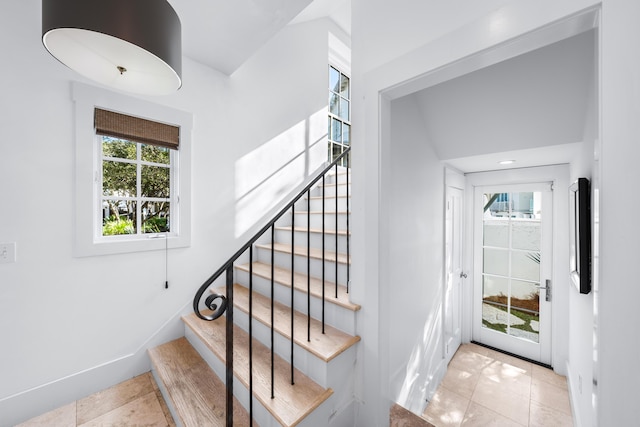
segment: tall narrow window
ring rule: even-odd
[[[151,233],[167,233],[174,232],[171,221],[176,208],[175,176],[179,143],[179,131],[178,127],[99,109],[95,109],[95,124],[97,137],[100,169],[99,174],[98,208],[101,219],[100,228],[96,233],[97,237],[128,236],[132,238]]]
[[[329,101],[328,134],[328,159],[331,162],[341,155],[345,148],[349,146],[351,141],[350,102],[350,78],[333,66],[329,66]],[[348,156],[341,160],[341,166],[348,166]]]

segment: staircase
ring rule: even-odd
[[[264,228],[264,233],[250,241],[247,251],[235,257],[212,277],[227,274],[227,285],[208,281],[201,289],[210,297],[205,304],[210,310],[198,310],[183,317],[185,337],[149,350],[154,375],[178,425],[191,426],[254,425],[267,426],[339,426],[353,422],[355,345],[360,339],[356,334],[356,313],[360,307],[350,302],[347,287],[350,262],[348,244],[348,170],[333,166],[326,169],[326,175],[302,193],[273,224]],[[203,320],[217,316],[223,301],[234,307],[214,320]],[[226,346],[229,328],[233,329],[232,352]],[[233,371],[233,385],[229,389],[226,385]],[[232,407],[233,423],[226,416]],[[200,304],[200,290],[194,307]],[[232,353],[232,367],[226,363]]]

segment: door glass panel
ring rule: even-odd
[[[539,342],[539,297],[541,230],[540,226],[541,210],[541,192],[522,192],[518,193],[484,193],[483,232],[483,289],[482,322],[484,327],[516,337],[534,342]]]
[[[484,230],[483,237],[484,235],[484,246],[488,246],[504,248],[509,248],[509,220],[493,220],[491,221],[485,221],[483,226]]]
[[[483,327],[489,328],[503,333],[507,333],[508,315],[508,307],[509,279],[487,275],[483,275],[483,292],[482,319]]]
[[[540,219],[536,220],[527,220],[513,221],[511,225],[512,229],[512,247],[515,249],[519,249],[536,251],[540,251]]]
[[[511,266],[511,276],[515,278],[536,281],[540,281],[540,268],[539,259],[535,257],[537,253],[521,251],[512,251],[511,258],[512,259]]]
[[[511,285],[511,311],[512,317],[510,317],[511,322],[510,335],[527,339],[535,342],[539,342],[539,294],[538,283],[512,280]]]
[[[509,250],[485,248],[483,252],[484,252],[484,257],[483,261],[484,268],[483,272],[485,273],[498,275],[505,276],[509,275]]]

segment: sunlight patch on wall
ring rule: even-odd
[[[405,375],[395,402],[414,413],[422,413],[426,399],[431,397],[430,393],[435,390],[434,375],[437,371],[437,365],[443,361],[441,344],[442,324],[442,298],[434,298],[434,304],[429,311],[429,315],[425,322],[422,335],[416,344],[408,361],[405,371]]]
[[[327,157],[327,112],[326,107],[299,122],[238,160],[235,165],[235,191],[236,209],[235,236],[239,237],[256,225],[268,213],[285,202],[285,198],[325,162]]]

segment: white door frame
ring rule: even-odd
[[[553,221],[552,226],[554,231],[553,248],[554,267],[552,277],[554,303],[552,307],[552,326],[551,359],[550,363],[559,374],[566,374],[566,363],[568,356],[568,349],[569,319],[568,315],[569,299],[569,262],[568,207],[569,165],[555,165],[550,166],[475,173],[466,174],[465,204],[466,208],[465,230],[473,230],[473,200],[475,187],[508,184],[521,184],[541,182],[552,182],[554,187],[553,196]],[[463,291],[463,342],[469,342],[473,340],[473,292],[475,282],[473,275],[469,275]],[[465,235],[464,270],[473,271],[474,239],[473,233],[467,232]]]
[[[482,212],[483,202],[483,194],[488,193],[527,192],[539,192],[542,204],[541,241],[540,253],[542,257],[540,268],[539,285],[552,278],[553,264],[552,242],[553,238],[553,197],[551,181],[525,184],[506,184],[490,186],[474,186],[474,206],[469,208],[474,211],[474,267],[472,273],[474,277],[473,324],[473,336],[474,340],[529,359],[549,365],[551,361],[551,339],[553,332],[551,326],[553,300],[546,300],[547,293],[546,289],[540,289],[539,328],[539,339],[538,343],[491,330],[482,326],[483,310],[484,305],[480,296],[483,291],[483,232],[484,216]]]

